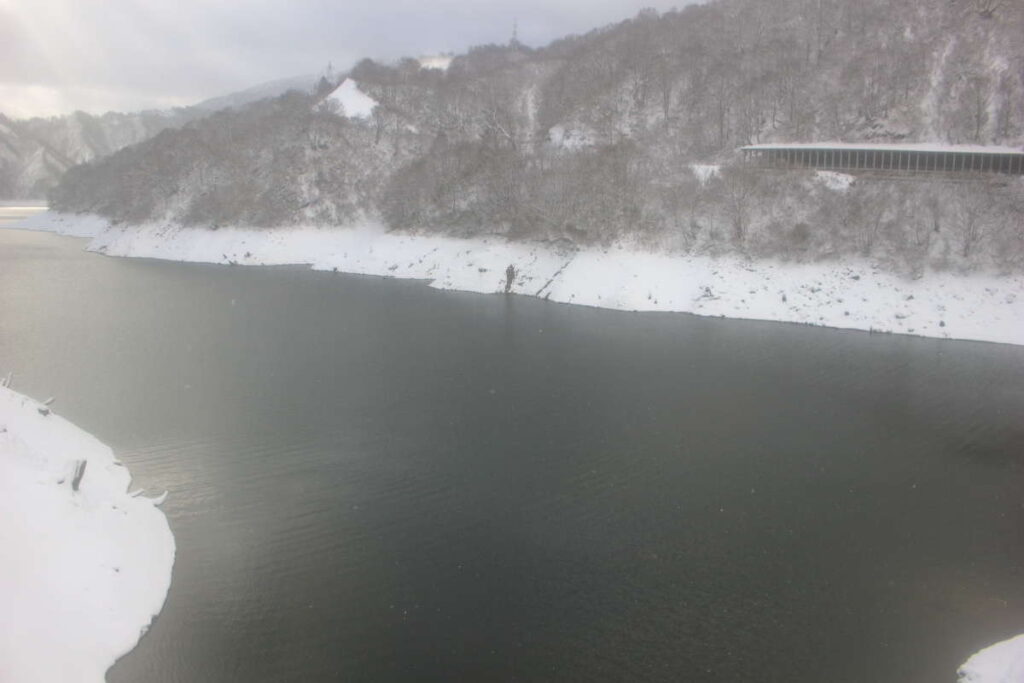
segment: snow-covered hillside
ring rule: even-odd
[[[0,198],[44,198],[70,166],[89,162],[151,138],[166,129],[179,128],[190,122],[227,108],[240,107],[259,100],[278,96],[292,90],[311,93],[316,83],[316,76],[305,75],[265,83],[237,92],[209,99],[190,107],[168,110],[125,113],[111,112],[99,116],[80,112],[63,116],[12,121],[0,114]]]
[[[50,186],[55,183],[57,178],[73,164],[70,159],[58,153],[30,135],[26,135],[15,122],[11,121],[0,114],[0,199],[42,198]]]
[[[883,263],[893,272],[918,273],[928,268],[1020,271],[1024,266],[1024,239],[1015,220],[1022,203],[1021,182],[999,175],[894,183],[889,179],[752,172],[739,161],[739,146],[783,141],[1015,147],[1024,141],[1024,73],[1005,67],[1024,61],[1024,6],[1005,2],[994,17],[979,15],[968,1],[715,0],[662,14],[647,10],[630,20],[534,49],[518,44],[479,46],[453,58],[445,70],[412,58],[389,64],[361,60],[339,86],[325,76],[314,94],[293,93],[211,117],[68,173],[50,197],[55,209],[99,213],[118,221],[223,226],[345,225],[365,215],[380,219],[392,229],[460,236],[502,235],[513,239],[567,241],[583,247],[635,240],[661,249],[802,261],[859,258]]]

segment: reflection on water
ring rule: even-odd
[[[1024,349],[773,324],[595,310],[517,298],[438,292],[414,283],[316,273],[300,268],[236,268],[108,258],[80,251],[83,241],[20,231],[0,231],[0,374],[13,369],[18,391],[56,397],[61,413],[114,447],[143,487],[171,490],[165,506],[179,549],[166,609],[137,649],[113,667],[110,681],[417,680],[952,681],[957,665],[976,649],[1020,631],[1024,610],[1021,416],[1024,412]]]

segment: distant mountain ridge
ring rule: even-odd
[[[73,165],[70,159],[35,139],[20,132],[18,124],[0,114],[0,199],[27,198],[41,198],[60,175]]]
[[[202,101],[195,105],[167,110],[150,110],[130,113],[110,112],[100,115],[77,112],[60,116],[12,120],[0,113],[0,199],[43,198],[68,168],[106,156],[126,147],[144,141],[167,129],[177,128],[221,109],[242,106],[267,97],[274,97],[293,89],[310,92],[318,79],[313,76],[299,76],[265,83],[240,91]]]
[[[312,92],[321,76],[318,75],[302,75],[270,81],[239,91],[216,97],[210,98],[193,105],[194,108],[211,112],[227,108],[244,106],[262,99],[278,96],[291,90],[303,92]]]

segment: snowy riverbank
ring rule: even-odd
[[[914,281],[877,269],[867,262],[828,262],[804,264],[644,252],[620,247],[608,249],[560,250],[545,244],[508,242],[496,237],[467,240],[446,237],[388,233],[374,224],[342,229],[300,228],[256,229],[223,228],[215,230],[159,224],[111,227],[101,217],[47,213],[8,226],[92,237],[87,249],[109,255],[245,265],[306,264],[321,270],[429,280],[431,287],[485,293],[503,292],[506,266],[513,264],[518,274],[512,291],[555,301],[623,310],[687,312],[701,315],[776,321],[944,338],[1024,344],[1024,276],[999,277],[993,274],[962,275],[932,271]]]
[[[108,668],[121,656],[132,650],[162,607],[169,588],[175,547],[167,520],[150,498],[128,494],[130,475],[108,447],[37,402],[0,385],[0,543],[6,558],[0,565],[0,592],[4,603],[0,615],[0,681],[21,681],[102,683]],[[77,491],[72,488],[76,460],[87,463]]]
[[[1015,637],[988,647],[971,656],[958,670],[959,683],[1019,683],[1024,680],[1024,633]]]

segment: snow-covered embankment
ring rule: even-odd
[[[958,671],[960,683],[1021,683],[1024,679],[1024,633],[1015,637],[988,647],[976,653],[963,664]]]
[[[107,446],[69,422],[49,412],[48,407],[0,385],[0,544],[5,558],[0,564],[0,681],[18,681],[102,683],[109,667],[121,656],[132,650],[162,607],[170,585],[175,546],[168,522],[154,500],[128,493],[131,477]],[[76,491],[74,487],[77,462],[86,461]]]
[[[647,252],[621,246],[608,249],[561,250],[543,243],[509,242],[499,238],[458,239],[444,236],[390,233],[373,224],[348,228],[206,229],[154,223],[138,226],[110,226],[97,217],[46,213],[10,226],[92,237],[88,249],[109,255],[245,265],[306,264],[321,270],[429,280],[431,287],[485,293],[504,292],[506,267],[511,263],[517,272],[513,291],[554,301],[630,311],[688,312],[700,315],[764,320],[955,339],[1024,344],[1024,276],[930,272],[914,281],[880,269],[866,261],[801,263]]]

